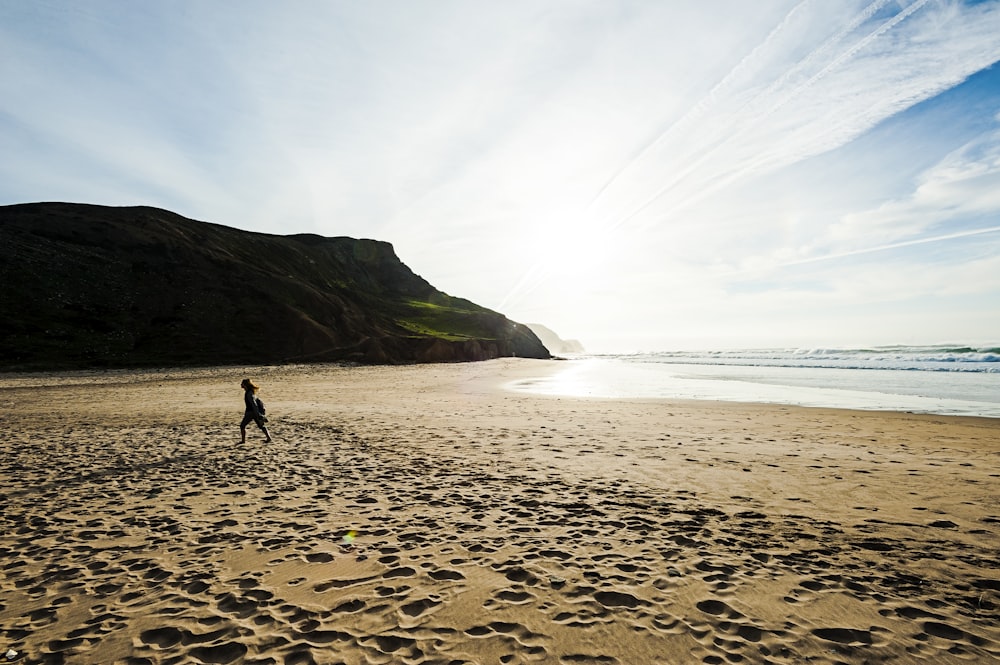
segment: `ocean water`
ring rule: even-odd
[[[619,355],[580,356],[564,361],[565,366],[551,376],[516,382],[509,388],[541,394],[614,398],[666,398],[718,400],[841,408],[898,411],[935,414],[1000,417],[1000,347],[952,346],[895,346],[864,349],[782,349],[693,352],[671,352]]]

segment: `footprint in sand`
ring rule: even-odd
[[[548,638],[543,635],[534,633],[521,624],[497,621],[488,624],[467,629],[464,633],[471,637],[484,640],[495,639],[499,640],[508,648],[519,653],[524,660],[538,661],[547,658],[547,651],[544,645]],[[513,653],[503,662],[514,662],[516,657]]]
[[[248,649],[246,645],[236,642],[228,642],[218,645],[194,648],[189,652],[193,657],[204,663],[225,664],[240,661],[246,654]]]
[[[419,655],[421,655],[420,650],[416,648],[416,640],[402,636],[384,634],[365,638],[357,642],[362,646],[374,647],[380,653],[384,655],[392,655],[393,659],[399,662],[409,662]]]
[[[620,661],[616,658],[610,656],[602,655],[576,654],[561,656],[559,660],[560,665],[589,665],[593,664],[604,665],[617,665]]]
[[[431,578],[437,581],[460,581],[465,580],[465,576],[459,571],[447,569],[442,569],[428,572],[428,574]]]
[[[401,613],[410,618],[416,618],[424,615],[442,605],[442,601],[431,597],[421,599],[403,605],[398,609]]]
[[[385,579],[392,579],[404,577],[412,577],[416,575],[416,571],[413,567],[403,566],[390,569],[381,575]]]
[[[355,613],[365,609],[368,605],[362,599],[351,599],[342,603],[331,609],[331,612],[336,614],[343,613]]]
[[[744,615],[733,609],[724,602],[716,599],[708,599],[697,602],[696,607],[703,612],[715,616],[724,616],[731,620],[742,619]]]
[[[848,646],[870,646],[876,643],[877,631],[885,630],[873,626],[870,630],[850,628],[821,628],[812,630],[812,634],[824,640]]]
[[[537,600],[536,596],[522,589],[516,588],[507,588],[499,591],[494,596],[483,603],[483,607],[488,610],[499,610],[512,605],[523,605]]]
[[[535,595],[525,591],[520,591],[512,589],[507,589],[497,593],[496,597],[500,600],[512,604],[522,604],[530,602],[537,598]]]
[[[652,618],[651,624],[654,629],[664,634],[677,635],[687,633],[688,626],[678,617],[667,614],[659,614]]]
[[[632,595],[627,593],[614,591],[598,591],[593,594],[596,601],[607,608],[627,608],[631,609],[647,603]]]
[[[169,649],[177,645],[181,642],[183,636],[180,630],[171,626],[167,626],[154,629],[147,630],[140,633],[139,639],[143,644],[160,649]]]
[[[312,563],[328,563],[334,560],[334,556],[329,553],[325,552],[319,552],[317,553],[312,553],[308,554],[305,558],[307,562]]]

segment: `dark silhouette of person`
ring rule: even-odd
[[[246,427],[251,421],[255,422],[258,427],[266,436],[266,442],[272,442],[270,434],[265,424],[267,420],[265,416],[260,411],[256,397],[259,387],[251,380],[246,378],[241,382],[241,386],[244,390],[245,412],[244,416],[240,424],[241,436],[241,443],[246,443]]]

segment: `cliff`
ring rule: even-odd
[[[577,339],[565,340],[559,337],[553,330],[541,324],[533,323],[526,324],[536,335],[547,349],[551,352],[557,354],[581,354],[586,352],[583,346]]]
[[[550,353],[527,327],[510,321],[503,315],[438,291],[399,260],[389,242],[309,235],[278,236],[244,231],[185,218],[171,212],[148,207],[118,208],[70,203],[36,203],[0,207],[0,369],[14,370],[349,361],[373,364],[470,361],[509,356],[548,358]]]

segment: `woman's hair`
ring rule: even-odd
[[[245,390],[249,388],[255,393],[259,390],[259,386],[253,383],[253,381],[246,377],[241,383],[241,385]]]

